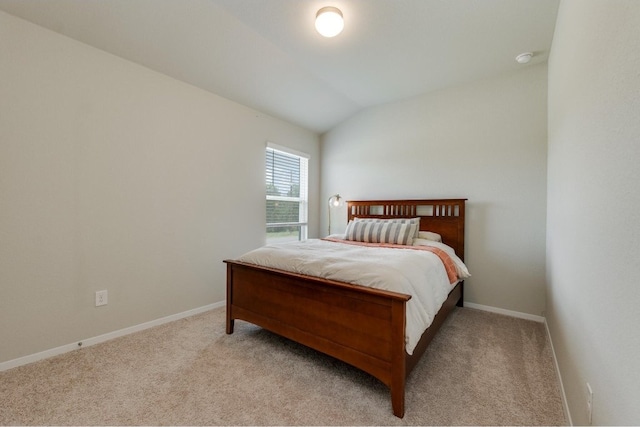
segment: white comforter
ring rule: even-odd
[[[408,249],[364,247],[316,239],[310,239],[305,241],[265,246],[245,254],[238,260],[258,265],[271,267],[287,271],[407,294],[413,296],[407,303],[407,319],[405,335],[406,349],[407,353],[412,354],[422,334],[431,322],[453,287],[450,283],[443,263],[435,253]]]

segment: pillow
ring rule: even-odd
[[[440,234],[428,231],[420,231],[419,228],[420,218],[419,217],[415,218],[406,218],[388,219],[383,221],[405,221],[408,220],[415,223],[419,225],[418,226],[417,232],[414,238],[426,239],[437,242],[442,242],[442,238]],[[356,217],[353,221],[382,221],[381,219],[377,218],[360,218]]]
[[[429,240],[437,242],[442,242],[442,240],[441,235],[433,232],[427,231],[419,231],[418,234],[417,238]]]
[[[437,242],[431,240],[423,239],[418,238],[413,240],[413,246],[428,246],[438,248],[446,252],[450,257],[454,263],[456,267],[457,274],[459,279],[463,280],[471,276],[466,266],[462,260],[456,255],[455,250],[451,247],[443,243]]]
[[[356,218],[348,223],[345,233],[345,240],[373,243],[384,243],[406,245],[412,245],[415,237],[419,228],[419,218],[411,219],[391,219],[387,220],[372,218],[366,218],[362,219]]]

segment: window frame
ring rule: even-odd
[[[308,239],[308,215],[309,197],[308,184],[309,166],[310,155],[287,147],[267,141],[264,153],[265,157],[265,184],[269,184],[269,178],[268,169],[266,161],[269,149],[282,154],[299,158],[300,162],[299,178],[299,182],[294,184],[299,185],[299,196],[294,197],[288,196],[266,194],[266,188],[265,190],[266,202],[271,201],[293,202],[298,203],[298,221],[280,222],[268,223],[268,215],[266,211],[268,208],[268,202],[265,207],[266,221],[265,231],[267,243],[272,243],[277,240],[269,238],[269,228],[292,226],[292,227],[298,227],[298,241]],[[271,179],[274,179],[272,174]]]

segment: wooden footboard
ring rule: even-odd
[[[405,346],[406,303],[411,297],[407,295],[282,271],[226,259],[227,267],[227,334],[233,333],[235,319],[245,320],[350,364],[376,377],[390,388],[394,416],[404,417],[405,379],[448,313],[455,305],[461,296],[460,285],[456,287],[443,307],[447,307],[433,327],[426,331],[413,356],[406,355]]]

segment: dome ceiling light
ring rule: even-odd
[[[515,59],[519,64],[525,64],[529,62],[533,56],[533,53],[529,52],[525,52],[518,55]]]
[[[333,37],[341,33],[344,27],[344,21],[341,10],[335,7],[324,7],[317,11],[315,25],[316,29],[323,37]]]

